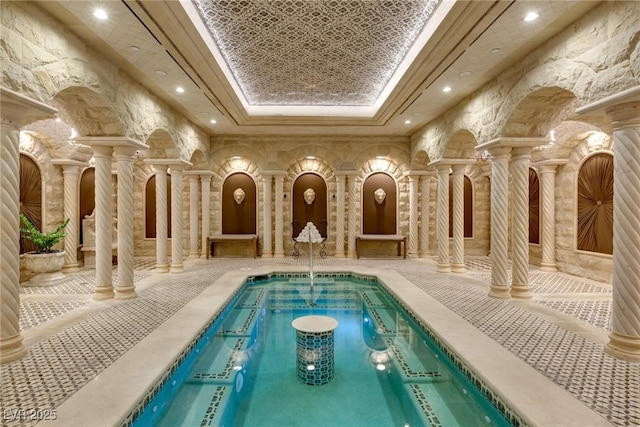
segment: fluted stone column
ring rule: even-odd
[[[419,176],[411,172],[406,172],[404,175],[408,178],[409,184],[409,227],[408,250],[408,257],[415,258],[418,254],[418,184]]]
[[[491,213],[490,218],[491,222],[490,235],[491,265],[491,283],[488,296],[505,299],[510,297],[508,281],[508,201],[508,188],[509,180],[508,171],[511,148],[492,145],[497,143],[493,141],[476,147],[479,151],[488,150],[491,155],[492,168],[491,181]]]
[[[167,212],[168,208],[167,191],[167,171],[169,162],[165,159],[146,159],[145,162],[153,166],[155,178],[156,214],[156,262],[155,271],[159,273],[165,273],[169,272],[169,265],[167,253],[168,233],[168,221]]]
[[[634,101],[611,106],[605,111],[613,119],[614,153],[614,214],[613,285],[612,328],[605,350],[608,354],[629,361],[640,362],[640,89]]]
[[[113,212],[112,199],[113,195],[112,170],[113,141],[108,137],[87,137],[75,139],[79,143],[91,146],[94,153],[95,165],[95,193],[96,255],[96,286],[93,296],[94,300],[103,300],[113,298],[115,294],[112,282],[112,259],[113,249],[112,216]]]
[[[344,235],[345,205],[345,185],[346,175],[342,174],[335,174],[336,182],[336,220],[335,257],[338,258],[345,258],[344,243]]]
[[[272,174],[262,174],[263,182],[263,245],[262,258],[269,258],[273,257],[272,246]]]
[[[512,196],[512,279],[510,294],[513,298],[528,299],[532,297],[529,282],[529,171],[531,151],[531,147],[513,147],[511,153],[512,162],[511,166],[513,187]]]
[[[446,273],[451,272],[451,265],[449,255],[449,174],[451,167],[449,163],[445,163],[441,161],[431,162],[436,168],[438,172],[437,214],[437,230],[438,262],[436,271]]]
[[[275,188],[275,246],[274,257],[279,258],[284,257],[283,240],[283,220],[284,214],[283,210],[284,192],[283,184],[284,180],[284,172],[279,174],[274,174]]]
[[[79,176],[81,169],[89,164],[71,159],[54,159],[52,163],[61,166],[63,171],[64,196],[64,217],[69,219],[69,223],[65,229],[64,245],[65,253],[65,262],[62,270],[68,272],[77,271],[81,268],[77,257],[77,251],[79,244],[79,208],[78,204],[79,186]]]
[[[348,235],[347,258],[356,258],[355,244],[355,240],[359,230],[358,213],[359,198],[358,191],[359,182],[358,181],[355,174],[351,175],[348,175]]]
[[[133,157],[137,150],[147,150],[148,146],[139,142],[126,139],[114,147],[115,158],[117,162],[118,181],[117,202],[118,258],[118,273],[115,294],[115,299],[131,299],[137,297],[134,282],[134,228],[133,224],[134,212]]]
[[[421,176],[420,181],[421,202],[420,203],[420,258],[426,258],[430,257],[429,240],[430,204],[430,189],[431,179],[433,174],[429,171]]]
[[[453,254],[452,271],[458,273],[462,273],[466,272],[464,257],[464,174],[467,162],[462,163],[456,163],[452,164],[452,195],[453,199],[452,203],[453,209],[452,217],[453,239]]]
[[[189,200],[190,204],[190,234],[189,232],[190,237],[189,241],[190,245],[189,256],[190,259],[196,259],[200,257],[199,248],[200,248],[199,233],[199,217],[198,219],[199,211],[199,186],[200,176],[196,173],[190,171],[186,173],[189,177],[190,189],[190,196]]]
[[[19,208],[19,152],[20,128],[33,121],[52,117],[56,113],[55,109],[0,86],[0,113],[1,117],[0,128],[0,290],[0,364],[11,363],[27,354],[20,331],[19,312],[20,268],[19,227],[20,229]]]
[[[209,250],[207,239],[211,234],[211,203],[210,199],[211,195],[211,178],[213,173],[209,171],[200,172],[201,190],[202,230],[201,237],[202,241],[201,244],[201,258],[206,258]]]
[[[171,237],[172,248],[170,270],[171,273],[180,273],[184,271],[183,256],[183,184],[182,180],[183,172],[191,163],[181,160],[176,160],[170,165],[171,173],[171,217],[172,215],[171,225],[172,239]]]
[[[547,160],[536,164],[540,178],[542,203],[541,220],[542,235],[541,241],[542,253],[541,270],[553,272],[557,271],[556,257],[555,220],[555,179],[556,169],[558,165],[566,164],[566,160]]]

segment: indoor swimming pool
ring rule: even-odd
[[[347,273],[326,273],[317,275],[313,290],[302,273],[275,273],[267,276],[251,277],[184,355],[158,391],[147,399],[148,403],[135,419],[134,426],[325,426],[332,425],[365,426],[505,426],[521,424],[519,419],[480,384],[466,375],[467,371],[452,354],[435,344],[433,334],[417,321],[375,278]],[[335,359],[333,379],[322,385],[307,385],[296,374],[296,330],[291,326],[294,320],[307,315],[329,316],[339,322],[334,334]]]

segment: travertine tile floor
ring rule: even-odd
[[[640,365],[618,360],[603,353],[610,325],[612,286],[560,273],[549,273],[530,267],[530,283],[534,297],[531,301],[498,300],[487,297],[490,274],[490,260],[485,257],[468,257],[466,274],[436,274],[433,260],[365,259],[356,260],[334,259],[317,260],[316,265],[342,266],[359,265],[378,270],[395,270],[550,379],[617,426],[640,426]],[[54,409],[211,284],[229,270],[266,266],[306,265],[306,259],[264,259],[214,258],[209,260],[189,260],[185,262],[185,272],[180,274],[157,274],[153,272],[153,259],[137,259],[135,278],[139,298],[127,301],[96,302],[91,299],[95,280],[95,270],[71,273],[63,283],[49,288],[22,288],[20,312],[24,341],[30,353],[19,361],[0,367],[2,427],[35,425],[31,419],[12,420],[18,409]]]

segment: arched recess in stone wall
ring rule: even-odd
[[[475,158],[477,141],[474,135],[467,130],[459,130],[447,137],[443,152],[443,158],[452,159],[471,159]]]
[[[84,242],[82,222],[86,217],[92,214],[95,208],[95,167],[88,167],[83,170],[80,177],[79,186],[79,228],[80,226],[79,235],[80,243]]]
[[[431,160],[428,153],[424,150],[418,150],[412,158],[411,167],[412,170],[426,170]]]
[[[361,206],[362,234],[382,234],[389,235],[398,233],[398,192],[396,180],[387,172],[378,171],[372,173],[365,178],[362,185]]]
[[[197,149],[192,153],[190,160],[189,160],[192,165],[191,169],[196,170],[209,170],[209,165],[205,154],[201,150]]]
[[[537,172],[533,168],[529,168],[529,243],[540,244],[540,184]]]
[[[42,199],[43,195],[42,186],[42,173],[40,167],[35,159],[24,153],[20,153],[19,159],[20,167],[20,184],[19,205],[20,214],[24,214],[36,228],[42,231]],[[34,243],[20,235],[20,253],[34,251],[38,249]],[[20,227],[24,227],[21,221]]]
[[[234,172],[226,177],[222,185],[221,206],[221,229],[223,234],[257,234],[257,187],[255,182],[249,174],[242,172]]]
[[[577,217],[576,221],[577,239],[577,249],[585,251],[607,254],[613,254],[613,189],[613,171],[614,167],[613,154],[606,152],[595,152],[585,158],[580,167],[577,179]]]
[[[532,91],[521,99],[506,116],[501,132],[499,136],[512,137],[542,137],[548,134],[549,130],[562,119],[568,115],[572,114],[577,101],[575,96],[571,91],[554,86],[549,87],[543,87]]]
[[[149,147],[145,156],[151,159],[180,159],[180,152],[176,145],[174,138],[166,129],[156,129],[152,132],[151,132],[145,140],[145,142]]]
[[[85,87],[74,86],[70,86],[61,90],[55,94],[52,101],[64,117],[66,122],[72,124],[80,136],[121,136],[125,135],[123,125],[119,119],[112,103],[101,94]]]

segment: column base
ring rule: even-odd
[[[276,250],[273,255],[274,258],[284,258],[285,256],[285,254],[283,250]]]
[[[137,298],[138,296],[135,290],[135,286],[131,285],[129,286],[120,286],[115,288],[115,295],[114,299],[119,300],[127,300]]]
[[[408,252],[407,254],[407,258],[418,258],[418,253],[416,252]]]
[[[555,263],[548,263],[542,262],[540,266],[540,270],[548,272],[557,272],[557,264]]]
[[[264,258],[273,258],[273,252],[270,250],[263,250],[261,257]]]
[[[345,255],[344,250],[340,250],[339,252],[337,249],[334,255],[334,258],[345,258]]]
[[[77,263],[67,264],[63,265],[62,270],[64,272],[75,272],[80,271],[81,267],[79,263],[75,262]]]
[[[632,362],[640,362],[640,337],[636,336],[626,336],[612,331],[609,335],[609,341],[604,348],[604,352],[616,358]]]
[[[199,259],[200,257],[200,256],[199,252],[190,252],[188,256],[189,259]]]
[[[356,254],[355,250],[353,251],[347,251],[347,253],[346,257],[351,259],[355,259],[357,254]]]
[[[422,258],[429,258],[431,257],[429,252],[425,252],[421,251],[419,254],[419,257]]]
[[[94,291],[93,298],[95,300],[102,300],[113,299],[115,294],[112,286],[97,286]]]
[[[155,267],[154,272],[161,273],[167,273],[170,271],[168,263],[157,263]]]
[[[0,338],[0,364],[4,364],[12,362],[17,360],[23,357],[27,354],[27,350],[24,346],[22,342],[23,340],[22,336],[19,334],[14,336],[6,338]]]
[[[493,285],[493,283],[490,287],[490,290],[488,294],[489,297],[501,299],[510,299],[510,295],[508,287],[503,285]]]
[[[531,294],[529,285],[518,285],[512,284],[510,294],[512,298],[521,299],[530,299],[532,298],[532,294]]]
[[[184,270],[184,266],[181,262],[180,264],[171,264],[169,269],[170,273],[182,273]]]
[[[445,273],[450,273],[451,271],[451,264],[449,263],[438,263],[436,268],[436,272]]]
[[[453,263],[452,266],[452,272],[457,273],[465,273],[466,271],[466,267],[464,263]]]

